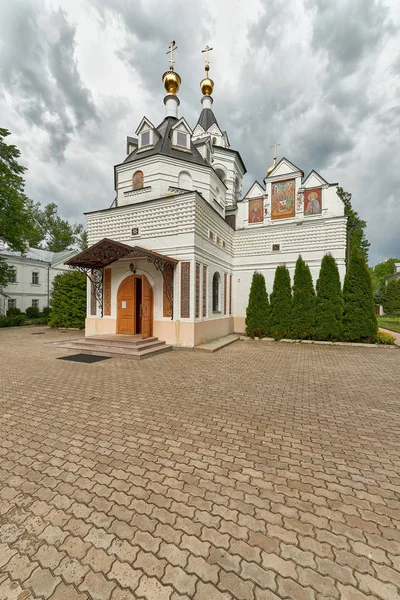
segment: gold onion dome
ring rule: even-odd
[[[173,69],[168,71],[163,74],[162,79],[167,94],[171,94],[176,95],[179,90],[181,83],[181,78],[178,73],[176,73]]]
[[[201,90],[204,96],[209,96],[212,94],[214,86],[214,81],[209,78],[208,77],[209,65],[206,65],[205,68],[206,73],[206,77],[202,80],[200,84]]]
[[[272,165],[267,169],[267,176],[273,171],[276,165],[276,161],[274,158],[274,161]]]

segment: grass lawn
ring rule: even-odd
[[[377,317],[378,325],[380,327],[397,332],[400,332],[400,317],[380,316]]]

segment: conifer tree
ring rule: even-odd
[[[315,315],[315,293],[311,273],[309,267],[299,254],[296,264],[294,277],[293,292],[292,330],[293,337],[297,339],[311,339],[314,331]]]
[[[370,274],[363,256],[359,251],[354,251],[351,256],[349,269],[345,279],[343,291],[344,305],[343,328],[343,340],[357,342],[368,341],[373,342],[377,333],[377,321]]]
[[[269,334],[270,320],[270,309],[264,276],[260,273],[254,271],[249,297],[249,302],[246,311],[246,334],[252,337],[264,337]]]
[[[400,278],[393,278],[388,281],[384,294],[383,306],[385,314],[395,314],[400,313]]]
[[[291,337],[291,323],[292,301],[290,278],[289,271],[285,265],[281,265],[276,268],[273,291],[270,297],[271,309],[271,323],[270,328],[271,334],[276,340]]]
[[[343,316],[344,303],[341,288],[340,276],[336,262],[332,255],[328,254],[323,257],[319,277],[316,286],[316,290],[317,294],[316,299],[315,324],[314,339],[321,340],[336,341],[340,340]]]
[[[51,299],[51,317],[49,325],[53,327],[64,327],[85,328],[86,306],[86,288],[87,284],[85,274],[75,270],[63,273],[58,275],[54,278]]]

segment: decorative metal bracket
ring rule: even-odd
[[[98,305],[100,309],[101,317],[103,317],[103,287],[104,269],[96,269],[88,267],[80,266],[70,266],[70,268],[75,269],[85,274],[88,279],[91,283],[93,287],[95,297]]]
[[[171,320],[173,320],[173,291],[174,273],[175,263],[171,262],[160,256],[155,256],[151,254],[146,254],[147,261],[155,266],[156,270],[158,270],[162,274],[165,284],[165,294],[167,299],[170,304],[171,308]],[[135,249],[128,255],[132,258],[136,256],[142,258],[144,258],[143,251],[139,250],[137,251]],[[171,273],[166,272],[165,266],[171,267]]]

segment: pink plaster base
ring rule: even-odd
[[[116,333],[116,319],[108,318],[86,318],[85,325],[85,337],[100,335],[107,335]]]
[[[245,333],[245,327],[246,329],[245,321],[245,317],[234,317],[234,332],[237,333]]]

